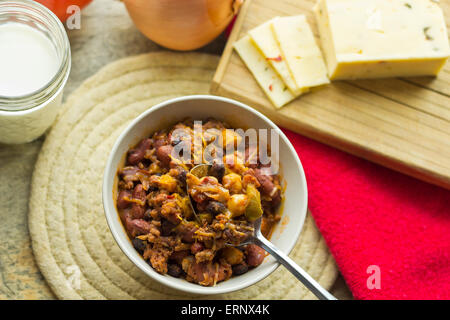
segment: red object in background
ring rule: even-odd
[[[309,208],[336,261],[340,270],[355,298],[360,299],[450,299],[450,191],[415,179],[337,150],[287,130],[283,130],[297,151],[304,167],[308,186]],[[380,290],[373,287],[377,267],[380,272]]]
[[[225,30],[225,35],[227,39],[230,35],[235,23],[235,22],[237,18],[237,14],[232,20]]]
[[[67,8],[72,5],[76,5],[77,6],[81,9],[91,2],[93,0],[34,0],[44,5],[52,11],[60,20],[64,22],[72,13],[67,13]]]

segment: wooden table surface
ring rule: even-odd
[[[0,218],[2,222],[0,226],[0,293],[0,299],[55,299],[54,295],[43,278],[34,260],[27,223],[28,201],[31,178],[35,161],[45,138],[43,137],[29,144],[14,146],[0,145]],[[115,60],[128,56],[163,49],[139,33],[128,16],[123,4],[116,0],[96,0],[82,11],[81,30],[68,30],[72,51],[72,71],[65,90],[65,98],[88,77],[92,75],[105,65]],[[222,54],[226,39],[222,36],[199,51],[217,54]],[[351,296],[341,277],[333,289],[333,293],[340,298],[347,298]]]

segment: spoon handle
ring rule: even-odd
[[[314,294],[321,300],[337,300],[334,296],[327,291],[317,282],[304,270],[299,266],[290,258],[280,250],[276,247],[261,234],[254,238],[254,243],[262,248],[272,255],[277,261],[283,265],[295,276]]]

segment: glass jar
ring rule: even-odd
[[[32,28],[48,39],[55,50],[58,67],[56,73],[51,80],[35,91],[21,95],[0,95],[0,143],[16,144],[29,142],[39,137],[51,126],[55,119],[62,101],[62,93],[70,72],[71,62],[70,44],[64,26],[52,12],[42,5],[34,1],[28,0],[0,1],[0,27],[18,24]],[[31,69],[29,76],[33,76]]]

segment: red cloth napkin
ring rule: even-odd
[[[304,168],[308,185],[309,207],[315,220],[331,251],[343,276],[356,299],[450,299],[450,191],[420,181],[342,152],[286,130],[283,130],[297,151]],[[373,287],[380,284],[380,288]]]

